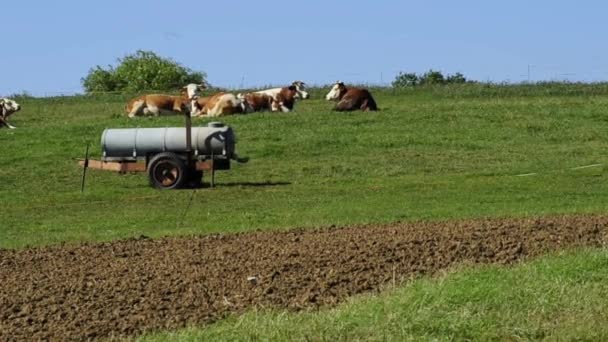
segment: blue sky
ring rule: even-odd
[[[151,50],[195,70],[207,72],[211,84],[230,87],[284,84],[298,78],[312,84],[324,84],[340,79],[348,82],[369,83],[390,82],[399,70],[421,73],[431,68],[446,73],[461,72],[470,79],[517,82],[527,80],[529,64],[531,81],[561,79],[589,81],[608,80],[608,46],[606,42],[608,2],[596,1],[447,1],[380,1],[317,1],[231,1],[201,2],[124,0],[84,1],[6,1],[2,4],[2,38],[0,96],[26,91],[38,96],[82,91],[80,80],[95,65],[115,65],[117,59],[140,49]]]

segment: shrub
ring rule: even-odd
[[[431,69],[420,77],[421,81],[419,82],[423,85],[441,85],[446,83],[443,74],[439,71],[435,71]]]
[[[96,67],[91,69],[87,77],[82,79],[82,83],[85,90],[87,92],[113,91],[117,90],[117,86],[116,77],[114,76],[114,72],[111,66],[109,66],[109,70],[106,70],[97,65]]]
[[[432,70],[432,69],[421,75],[418,75],[414,73],[399,72],[392,83],[393,87],[399,88],[402,87],[412,87],[422,85],[436,85],[457,84],[461,84],[469,82],[464,76],[464,75],[458,72],[452,75],[445,76],[439,71]]]
[[[447,84],[463,84],[467,82],[467,81],[463,74],[462,74],[458,72],[456,74],[450,75],[447,76],[446,81]]]
[[[394,78],[396,79],[392,82],[392,86],[397,88],[402,87],[411,87],[419,85],[420,81],[419,77],[414,73],[407,73],[401,72]]]
[[[118,60],[118,66],[114,68],[110,65],[107,70],[99,66],[91,69],[86,77],[82,78],[82,84],[86,92],[105,91],[120,91],[133,92],[145,90],[170,90],[179,88],[189,83],[206,83],[206,74],[202,72],[195,72],[169,59],[163,58],[150,51],[145,51],[139,50],[134,54],[130,55]]]

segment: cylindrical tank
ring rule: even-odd
[[[167,128],[136,128],[108,129],[104,130],[101,140],[102,151],[104,160],[122,160],[142,158],[163,152],[169,152],[182,153],[186,152],[186,127],[169,127]],[[192,127],[191,150],[196,156],[224,156],[228,158],[234,158],[235,142],[235,135],[231,128],[220,123],[211,123],[206,127]]]

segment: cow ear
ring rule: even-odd
[[[296,91],[297,90],[296,86],[293,85],[287,88],[292,91]]]

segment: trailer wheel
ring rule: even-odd
[[[188,178],[188,174],[185,161],[175,154],[168,152],[160,153],[154,156],[150,161],[148,167],[148,175],[151,186],[160,189],[173,189],[180,188],[184,185]]]

